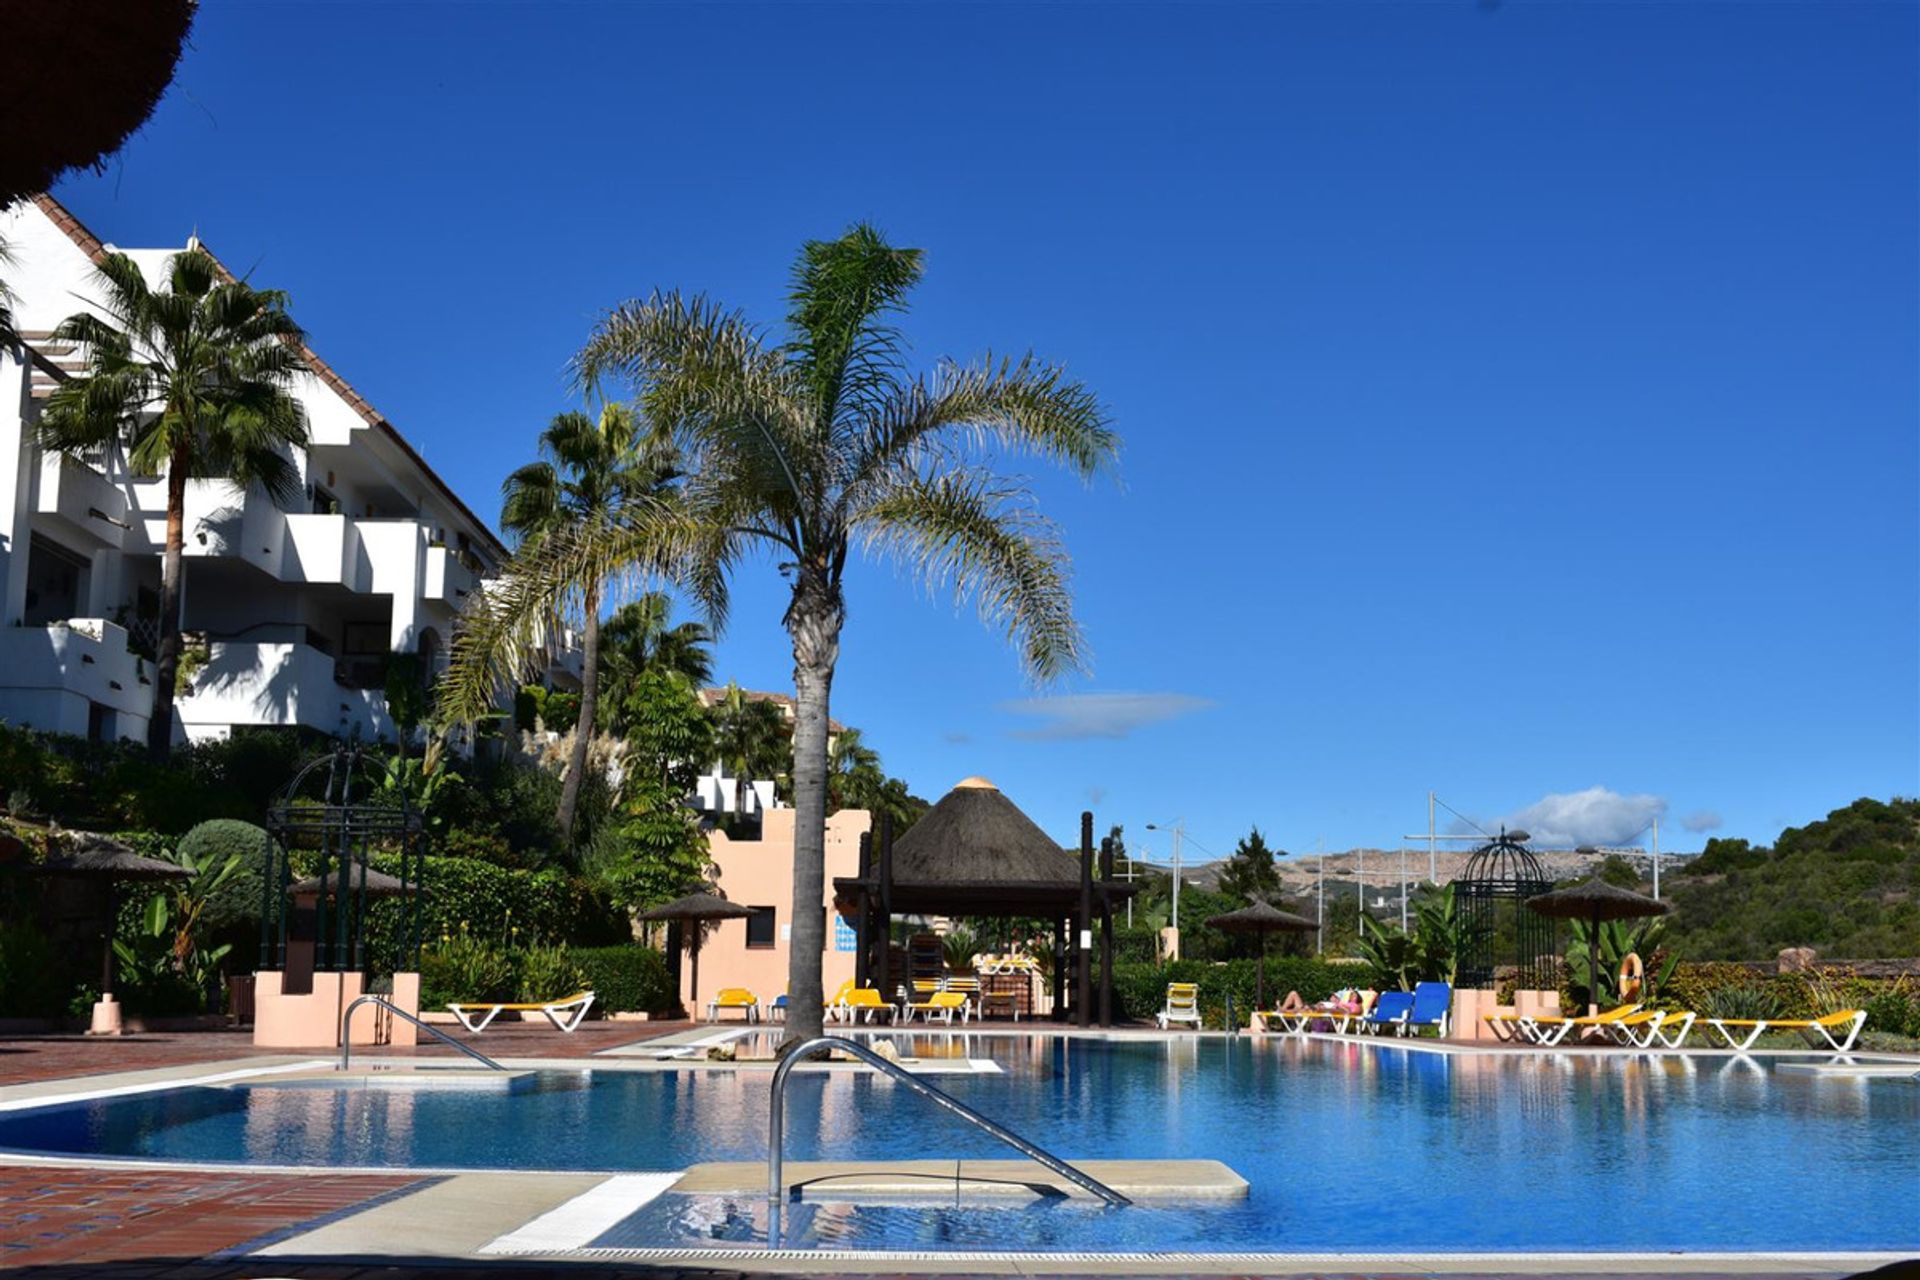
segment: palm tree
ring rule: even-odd
[[[664,487],[676,477],[668,444],[643,431],[638,417],[626,405],[605,405],[597,421],[582,412],[559,413],[540,437],[542,460],[520,467],[504,481],[501,526],[527,548],[560,532],[596,522],[623,508],[629,499]],[[596,720],[603,583],[597,579],[580,582],[577,593],[583,624],[583,661],[579,713],[556,815],[556,824],[570,838]]]
[[[901,334],[892,324],[923,271],[920,250],[894,248],[872,227],[860,224],[839,239],[806,243],[793,272],[785,341],[771,341],[740,317],[703,298],[666,293],[620,306],[599,324],[574,364],[584,389],[621,381],[640,391],[654,421],[675,433],[688,475],[674,498],[637,508],[518,565],[467,649],[462,705],[483,707],[513,649],[519,619],[583,578],[623,566],[634,572],[672,572],[717,624],[725,617],[728,575],[752,551],[770,552],[791,586],[784,618],[795,662],[794,792],[796,809],[793,902],[823,902],[829,700],[846,610],[842,578],[855,548],[895,560],[935,587],[977,602],[983,620],[1006,631],[1034,678],[1052,679],[1084,664],[1082,637],[1073,616],[1065,554],[1024,486],[996,475],[976,450],[986,446],[1041,456],[1089,477],[1112,464],[1118,443],[1094,394],[1059,368],[1028,357],[940,365],[929,374],[908,373]],[[800,908],[791,925],[789,1034],[817,1035],[822,1022],[820,913]]]
[[[88,372],[54,389],[38,430],[41,447],[74,454],[118,443],[136,474],[166,475],[167,499],[157,658],[149,725],[149,753],[158,762],[170,753],[175,675],[180,653],[180,594],[185,496],[189,477],[222,478],[244,489],[257,485],[282,506],[298,497],[300,477],[290,452],[307,444],[306,415],[290,389],[300,366],[301,331],[287,314],[284,294],[235,281],[210,254],[196,245],[170,257],[163,291],[150,288],[139,267],[124,254],[108,254],[97,267],[105,298],[98,311],[75,314],[57,326],[54,338],[83,345]]]
[[[697,620],[671,625],[671,600],[665,593],[651,592],[616,609],[602,628],[603,662],[609,673],[619,669],[634,675],[646,670],[662,669],[676,673],[697,687],[711,680],[711,632]]]
[[[748,696],[737,683],[730,682],[711,710],[714,727],[714,747],[718,764],[735,778],[737,807],[746,787],[753,779],[768,779],[780,784],[791,778],[792,748],[791,729],[784,714],[774,702]]]

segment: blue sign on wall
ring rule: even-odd
[[[843,919],[835,916],[834,947],[835,952],[853,953],[857,951],[857,938],[855,930]]]

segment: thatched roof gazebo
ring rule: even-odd
[[[1091,1025],[1091,931],[1096,915],[1102,923],[1102,1022],[1111,1022],[1111,936],[1113,907],[1134,894],[1133,885],[1113,879],[1111,847],[1103,845],[1099,875],[1095,876],[1091,813],[1082,813],[1079,856],[1063,848],[990,781],[972,776],[960,782],[896,842],[883,818],[876,857],[870,843],[863,843],[859,875],[834,880],[837,900],[851,905],[859,940],[855,979],[865,983],[873,972],[883,990],[891,986],[887,942],[894,914],[1036,918],[1055,921],[1056,947],[1064,951],[1069,921],[1076,939],[1077,1021]],[[1065,1008],[1064,966],[1055,965],[1056,1008]]]
[[[72,830],[63,834],[64,850],[50,853],[43,862],[23,868],[33,874],[94,882],[102,888],[106,926],[103,933],[100,987],[102,1002],[111,1002],[115,967],[113,946],[118,884],[130,882],[154,883],[192,879],[194,872],[178,864],[141,855],[125,843],[102,834]]]
[[[32,3],[6,6],[6,40],[0,40],[0,117],[8,120],[8,144],[0,153],[0,208],[48,187],[72,168],[101,166],[150,115],[171,82],[195,13],[195,0],[64,0],[60,3]]]

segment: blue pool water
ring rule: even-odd
[[[1920,1084],[1901,1079],[1824,1080],[1776,1072],[1767,1060],[1596,1055],[1440,1055],[1380,1045],[1221,1038],[1124,1041],[971,1036],[967,1053],[999,1062],[1005,1073],[932,1076],[937,1085],[1065,1158],[1218,1158],[1253,1184],[1249,1199],[1212,1206],[1106,1211],[1071,1202],[1018,1210],[979,1206],[801,1204],[790,1208],[786,1244],[854,1247],[1203,1250],[1444,1249],[1920,1249]],[[0,1147],[45,1152],[321,1165],[671,1170],[708,1160],[764,1160],[769,1073],[762,1071],[544,1073],[529,1091],[506,1093],[190,1088],[0,1115]],[[881,1077],[839,1072],[795,1074],[788,1087],[788,1159],[994,1158],[1008,1154],[988,1137]],[[595,1242],[606,1246],[748,1244],[765,1238],[763,1202],[665,1195]]]

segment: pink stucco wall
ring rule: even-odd
[[[705,1016],[705,1003],[723,986],[743,986],[757,994],[764,1008],[787,989],[791,926],[793,921],[792,884],[794,809],[769,810],[764,817],[762,839],[737,842],[718,832],[711,838],[710,855],[717,869],[717,885],[730,902],[753,907],[775,908],[774,944],[767,948],[747,948],[747,920],[726,920],[712,927],[704,937],[700,954],[699,1009],[694,1008],[691,965],[682,961],[681,1000],[697,1016]],[[822,957],[824,992],[829,997],[854,974],[854,950],[849,928],[841,929],[832,910],[832,880],[858,874],[858,838],[871,827],[867,811],[844,810],[828,818],[825,851],[825,874],[821,904],[828,909],[826,950]]]

